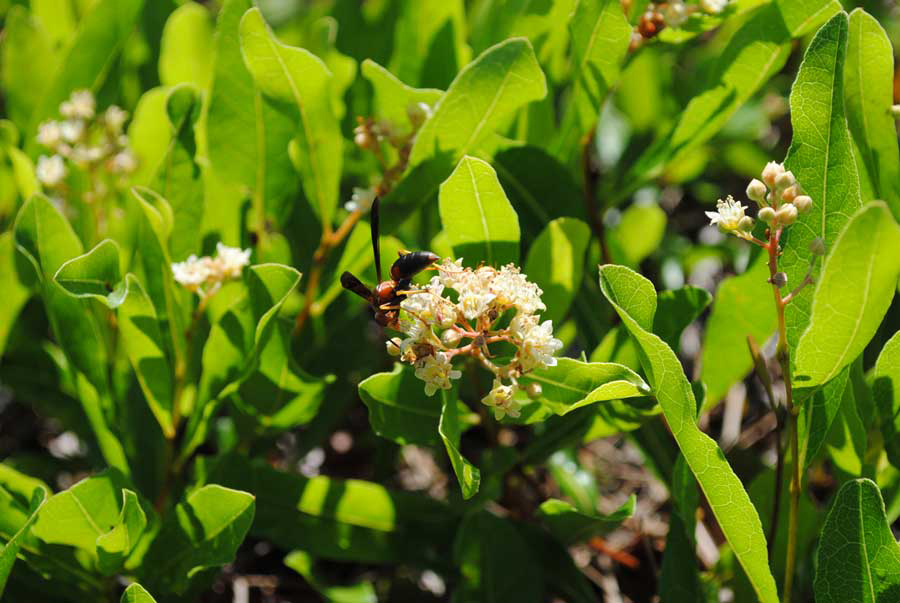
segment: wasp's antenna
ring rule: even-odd
[[[374,258],[376,273],[376,283],[382,282],[382,269],[380,261],[379,223],[379,208],[380,200],[376,196],[372,203],[370,217],[371,227],[372,243]]]

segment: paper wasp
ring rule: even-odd
[[[379,200],[376,196],[371,209],[371,229],[372,243],[377,279],[377,284],[373,291],[347,270],[340,276],[341,285],[364,299],[369,303],[374,313],[374,319],[380,325],[393,328],[396,324],[400,310],[400,304],[409,289],[413,277],[430,266],[439,259],[439,256],[429,251],[401,252],[399,258],[395,260],[390,269],[390,280],[382,280],[379,237]]]

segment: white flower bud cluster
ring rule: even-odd
[[[96,166],[103,166],[106,173],[116,176],[124,176],[134,171],[137,166],[136,159],[129,148],[128,139],[123,129],[129,114],[119,107],[111,104],[102,114],[97,115],[95,99],[89,90],[79,90],[72,93],[68,100],[62,102],[59,109],[62,120],[49,120],[40,124],[36,138],[38,143],[53,153],[49,156],[43,154],[39,157],[36,172],[39,181],[47,188],[59,191],[64,187],[65,181],[72,165],[94,174]],[[91,190],[87,191],[86,198],[90,199],[106,192],[105,183],[95,178],[96,182],[91,182]]]
[[[724,11],[728,4],[728,0],[700,0],[701,9],[708,14],[718,15]]]
[[[481,401],[492,409],[496,418],[519,416],[520,404],[514,397],[520,388],[517,378],[534,369],[556,365],[556,355],[562,347],[562,341],[553,337],[552,321],[541,321],[538,313],[547,309],[541,300],[542,290],[511,263],[498,269],[485,265],[475,269],[463,267],[462,261],[447,258],[437,267],[438,273],[425,287],[412,286],[401,303],[400,329],[406,338],[397,337],[387,342],[388,351],[416,367],[416,376],[425,381],[425,393],[430,396],[440,389],[451,389],[451,380],[460,378],[460,371],[452,369],[453,357],[467,355],[475,358],[494,375],[493,388]],[[490,345],[507,346],[501,357],[509,357],[507,364],[498,364],[491,360],[497,357],[489,349]],[[534,398],[540,395],[539,388],[525,388],[526,393]]]
[[[775,162],[769,162],[763,170],[761,176],[762,180],[753,179],[747,187],[747,196],[761,206],[757,217],[775,230],[791,225],[795,222],[800,214],[808,212],[812,205],[812,199],[803,193],[801,186],[791,171],[785,169],[782,164]]]
[[[217,243],[217,254],[214,258],[207,256],[199,257],[192,255],[182,262],[174,263],[171,266],[175,280],[186,289],[197,294],[204,299],[208,298],[220,289],[223,283],[229,280],[240,278],[243,267],[249,264],[251,249],[243,250]]]
[[[769,162],[762,171],[761,179],[752,179],[746,190],[747,197],[759,204],[758,218],[765,223],[775,232],[793,224],[800,214],[808,212],[812,205],[812,199],[803,193],[801,186],[791,171],[785,169],[781,163]],[[753,219],[745,215],[746,207],[729,196],[725,201],[719,199],[716,212],[705,212],[712,225],[718,225],[723,232],[730,232],[741,238],[752,240]]]

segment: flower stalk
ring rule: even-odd
[[[787,430],[792,459],[789,495],[788,535],[783,592],[784,603],[791,603],[797,550],[797,530],[799,501],[802,489],[802,461],[799,455],[798,408],[794,403],[791,377],[790,352],[787,340],[785,310],[788,304],[795,299],[807,285],[813,283],[813,270],[816,257],[824,254],[824,243],[818,238],[810,244],[811,260],[809,268],[803,280],[785,296],[781,293],[788,283],[787,275],[779,270],[778,261],[781,254],[780,241],[785,230],[795,223],[800,214],[808,212],[812,205],[812,199],[806,195],[792,173],[776,162],[770,162],[765,166],[760,179],[752,180],[746,190],[746,195],[760,206],[757,217],[767,225],[764,241],[757,238],[751,232],[754,225],[753,219],[745,214],[746,207],[730,197],[717,203],[717,212],[706,212],[712,224],[727,232],[763,248],[768,256],[769,282],[772,286],[773,296],[778,322],[778,339],[775,356],[780,366],[784,383]],[[770,551],[775,537],[780,504],[781,474],[783,459],[779,422],[778,465],[776,469],[776,491],[769,542]],[[766,380],[765,370],[757,366],[757,371],[767,388],[767,392],[774,405],[770,383]],[[754,343],[749,346],[758,366],[762,361],[754,352]]]

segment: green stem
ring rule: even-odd
[[[790,299],[782,297],[780,289],[775,283],[775,276],[778,271],[779,242],[781,230],[769,233],[769,238],[766,246],[769,256],[770,279],[772,283],[774,299],[778,317],[778,342],[776,350],[776,356],[780,364],[785,387],[785,401],[792,460],[792,468],[789,492],[789,506],[788,535],[783,594],[784,603],[791,603],[796,559],[797,528],[799,501],[801,489],[801,464],[799,456],[799,444],[797,418],[798,413],[793,404],[793,398],[790,368],[790,357],[786,333],[785,308]]]

